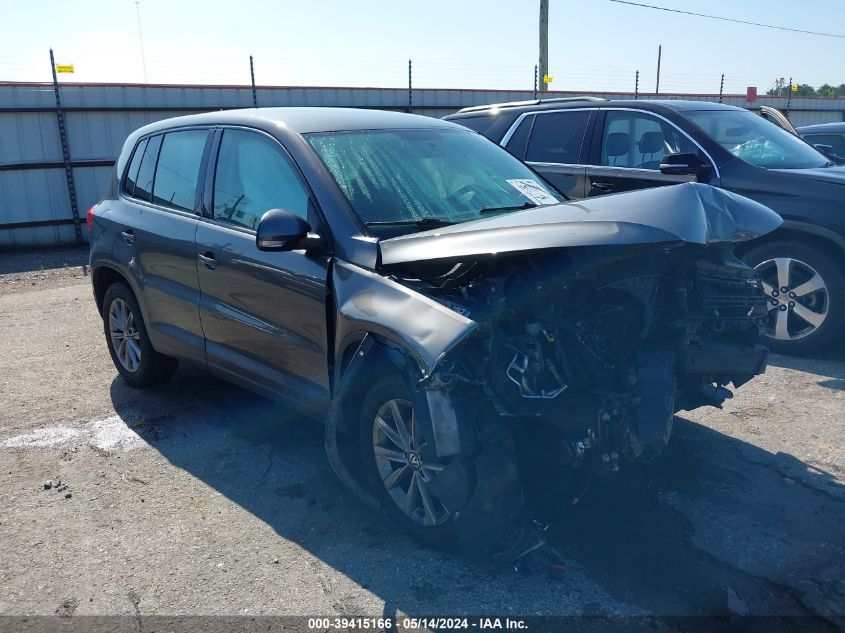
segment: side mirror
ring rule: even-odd
[[[264,251],[288,251],[303,248],[303,244],[311,235],[309,234],[311,227],[306,220],[290,211],[285,209],[273,209],[266,212],[259,221],[256,231],[256,244],[258,249]]]
[[[659,167],[661,173],[668,175],[691,175],[700,176],[706,174],[708,167],[706,163],[695,153],[677,153],[664,156]]]

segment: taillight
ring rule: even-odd
[[[97,206],[95,203],[87,212],[86,218],[86,222],[87,230],[90,232],[92,229],[94,217],[94,211]]]

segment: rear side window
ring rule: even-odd
[[[229,129],[224,132],[220,146],[214,182],[213,219],[253,229],[262,215],[271,209],[283,208],[307,219],[309,194],[291,161],[275,141],[256,133]]]
[[[134,197],[149,202],[152,198],[153,183],[155,175],[155,168],[158,155],[162,140],[162,136],[158,135],[150,138],[147,144],[138,172],[133,194]]]
[[[590,111],[579,110],[575,111],[544,113],[538,113],[532,129],[525,159],[530,162],[574,164],[578,164],[589,120],[591,115]]]
[[[125,188],[126,195],[132,196],[134,195],[134,191],[140,165],[148,140],[144,138],[136,147],[129,166],[126,173]]]
[[[207,136],[207,130],[191,130],[167,133],[164,137],[159,154],[153,189],[153,203],[183,211],[194,211],[196,204],[196,190],[199,171]]]

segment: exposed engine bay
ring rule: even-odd
[[[503,417],[531,417],[560,431],[569,441],[573,467],[591,458],[601,470],[615,470],[620,460],[654,456],[668,442],[673,414],[681,409],[720,405],[733,394],[726,385],[740,386],[765,369],[767,351],[756,344],[758,326],[766,314],[766,299],[755,273],[731,254],[729,247],[684,246],[672,248],[638,247],[538,253],[513,259],[443,266],[421,265],[401,281],[480,324],[479,329],[444,360],[427,382],[445,390],[474,387],[482,390]]]

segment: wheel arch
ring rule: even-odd
[[[375,381],[393,371],[402,371],[401,351],[390,352],[384,342],[370,332],[358,331],[344,338],[339,347],[335,369],[334,391],[325,427],[325,448],[330,464],[341,481],[365,503],[373,508],[381,508],[381,503],[372,495],[359,457],[357,441],[363,398],[348,397],[352,394],[364,393]]]
[[[131,275],[129,275],[118,266],[110,262],[106,262],[93,266],[91,274],[94,294],[97,307],[98,313],[102,315],[103,305],[103,301],[108,288],[113,282],[122,282],[130,289],[138,303],[141,311],[141,315],[145,322],[148,323],[147,311],[143,296],[136,284],[133,280]]]
[[[736,246],[734,250],[737,256],[742,257],[758,247],[770,243],[784,241],[800,241],[825,250],[835,257],[838,262],[845,265],[845,237],[832,230],[812,224],[796,221],[785,220],[780,228],[764,236],[747,242],[743,242]]]
[[[107,290],[114,282],[123,282],[131,289],[137,298],[137,294],[131,284],[126,277],[115,268],[108,265],[102,265],[95,268],[92,272],[92,283],[98,312],[102,314],[104,297]]]

